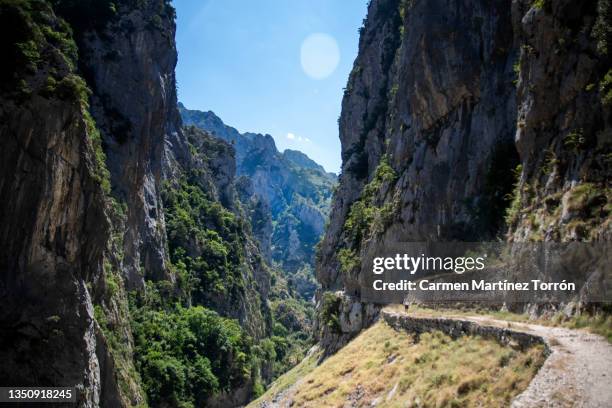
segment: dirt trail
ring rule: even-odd
[[[526,390],[514,399],[512,404],[513,408],[534,407],[569,407],[612,408],[612,345],[603,337],[584,331],[525,323],[511,322],[480,316],[426,316],[421,317],[467,321],[486,326],[496,326],[519,332],[523,332],[542,337],[549,347],[551,353]],[[414,319],[422,315],[409,315]]]

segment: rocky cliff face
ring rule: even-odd
[[[0,6],[3,31],[3,50],[10,61],[3,69],[4,83],[1,96],[2,166],[0,172],[0,188],[5,199],[0,206],[2,256],[0,262],[1,279],[0,290],[3,306],[0,317],[3,364],[0,369],[0,382],[9,385],[37,385],[76,386],[80,406],[98,406],[103,399],[112,404],[120,400],[116,378],[106,376],[110,352],[101,329],[94,319],[93,295],[104,292],[105,262],[110,245],[110,202],[105,199],[109,185],[100,138],[88,110],[87,89],[84,81],[75,74],[76,50],[69,28],[45,2],[2,2]],[[137,389],[132,397],[137,401],[142,398]]]
[[[336,178],[334,174],[325,172],[322,167],[302,153],[297,151],[287,150],[279,153],[271,136],[252,133],[241,134],[235,129],[226,125],[213,113],[186,109],[183,105],[179,103],[179,109],[185,123],[199,127],[232,144],[236,151],[237,175],[247,177],[242,182],[248,194],[246,199],[251,203],[252,225],[259,226],[261,233],[255,233],[260,239],[263,253],[269,256],[268,260],[273,261],[293,275],[295,286],[304,288],[306,297],[311,297],[315,287],[306,281],[310,268],[314,263],[314,246],[322,236],[330,205],[332,190]],[[270,212],[273,225],[265,216],[266,212]]]
[[[359,284],[362,255],[395,241],[487,240],[505,236],[509,223],[511,239],[540,238],[572,238],[567,232],[572,189],[589,190],[580,200],[581,227],[601,225],[602,220],[609,220],[609,164],[604,163],[609,147],[609,110],[604,100],[609,87],[605,74],[610,65],[607,55],[597,51],[596,31],[601,31],[606,45],[609,37],[609,7],[607,2],[531,2],[523,1],[483,2],[372,0],[366,22],[361,31],[359,52],[344,95],[340,125],[343,164],[339,187],[333,201],[330,224],[321,247],[316,273],[326,295],[320,297],[323,316],[334,316],[337,323],[321,321],[320,336],[329,349],[336,348],[371,321],[378,307],[361,303]],[[536,172],[551,146],[554,165],[541,176]],[[528,214],[544,214],[546,199],[555,206],[545,222]],[[535,194],[531,186],[535,179],[539,180]],[[518,169],[520,181],[514,179]]]
[[[176,270],[184,269],[187,276],[183,276],[179,286],[188,287],[188,296],[194,304],[206,306],[225,316],[237,319],[249,334],[259,339],[269,335],[271,327],[271,316],[267,301],[270,285],[270,274],[252,234],[253,229],[249,223],[243,205],[238,201],[239,195],[236,189],[235,173],[236,169],[235,152],[231,145],[194,127],[180,129],[179,136],[190,151],[181,158],[176,155],[170,156],[167,166],[172,177],[166,179],[162,193],[170,259]],[[197,283],[186,285],[185,281],[195,279]]]
[[[136,7],[129,2],[118,3],[116,15],[103,27],[83,27],[84,33],[78,37],[80,55],[79,66],[92,90],[92,113],[102,135],[108,160],[113,196],[127,207],[126,220],[127,228],[122,250],[124,254],[122,268],[130,288],[142,287],[145,279],[173,279],[166,264],[164,220],[160,196],[160,188],[167,147],[163,140],[175,141],[180,121],[177,114],[174,69],[177,57],[174,41],[174,9],[163,1],[147,1]],[[78,27],[80,23],[77,16],[71,24]],[[176,142],[171,146],[176,150]]]
[[[0,241],[4,249],[0,258],[0,338],[1,350],[0,383],[7,385],[76,386],[79,406],[122,406],[146,404],[145,393],[158,383],[145,371],[149,356],[135,355],[134,319],[140,315],[171,313],[175,302],[187,307],[204,306],[241,322],[230,338],[248,351],[252,342],[270,334],[271,314],[266,299],[271,279],[237,198],[233,147],[194,129],[183,130],[177,108],[174,69],[176,61],[174,10],[167,1],[53,1],[0,1],[2,52],[10,61],[2,66],[3,83],[0,89],[1,141],[0,190],[7,199],[0,202]],[[226,350],[221,368],[208,369],[209,378],[233,378],[223,389],[240,390],[240,403],[250,397],[256,374],[251,375],[250,355],[237,356]],[[198,399],[213,397],[220,386],[213,381],[210,389],[198,391]],[[128,290],[131,298],[145,303],[147,309],[128,307]],[[209,322],[226,322],[214,312],[206,310]],[[170,392],[158,397],[167,402],[176,396]],[[208,346],[202,353],[206,354],[217,350]],[[207,368],[200,359],[198,369]]]
[[[518,241],[531,240],[565,241],[570,240],[611,240],[611,172],[612,131],[611,127],[612,87],[612,6],[609,1],[585,2],[552,1],[533,6],[527,2],[513,3],[513,19],[521,50],[517,63],[518,81],[517,94],[516,143],[521,159],[521,169],[508,219],[510,226],[510,239]]]

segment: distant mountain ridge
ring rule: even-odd
[[[281,153],[277,149],[272,136],[249,132],[241,133],[233,127],[227,125],[211,111],[206,112],[188,109],[180,102],[179,110],[185,126],[192,125],[232,144],[236,152],[237,176],[247,176],[248,181],[241,184],[258,203],[259,208],[262,200],[269,208],[269,212],[273,227],[272,234],[254,232],[261,242],[263,254],[268,254],[273,261],[295,277],[294,283],[304,296],[310,297],[315,288],[314,281],[310,279],[314,262],[314,247],[323,234],[330,207],[333,189],[337,182],[336,174],[326,172],[324,168],[302,152],[288,149]],[[264,212],[260,210],[251,212],[257,219],[253,220],[253,225],[268,225]]]
[[[265,145],[276,155],[280,155],[283,159],[292,163],[296,166],[316,170],[328,174],[330,179],[337,180],[337,175],[332,172],[327,172],[324,167],[316,162],[307,155],[299,150],[287,149],[282,152],[277,150],[274,140],[271,135],[249,132],[241,133],[233,127],[226,124],[212,111],[206,111],[192,110],[185,107],[183,103],[179,102],[178,105],[180,114],[185,125],[192,125],[207,131],[216,136],[228,142],[233,144],[236,151],[238,165],[243,162],[248,151],[255,145],[263,146]]]
[[[302,167],[321,171],[326,172],[323,166],[317,163],[301,151],[289,149],[285,149],[282,154],[285,159],[293,163],[298,166]],[[327,173],[335,178],[337,176],[333,173]]]

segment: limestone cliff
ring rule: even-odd
[[[262,233],[256,235],[261,238],[262,250],[268,257],[268,261],[274,261],[284,270],[290,273],[292,282],[306,298],[311,298],[315,287],[308,279],[310,275],[310,269],[314,264],[314,248],[323,233],[331,201],[332,189],[336,181],[336,176],[332,173],[327,173],[322,167],[301,152],[290,150],[279,153],[271,136],[252,133],[241,133],[226,124],[212,112],[204,112],[188,109],[179,103],[179,109],[186,124],[197,126],[232,144],[236,150],[237,174],[249,178],[242,181],[249,200],[253,206],[253,225],[260,225]],[[270,214],[271,220],[261,216],[266,212]],[[266,211],[257,210],[266,207]]]
[[[525,1],[513,3],[513,20],[521,46],[516,68],[518,78],[517,89],[516,145],[521,156],[521,166],[508,219],[511,240],[610,240],[612,231],[610,214],[612,195],[611,185],[612,119],[612,4],[608,1],[575,2],[563,1],[548,1],[534,6]]]
[[[144,405],[148,402],[179,404],[176,394],[152,395],[152,388],[168,385],[149,374],[146,364],[169,363],[141,353],[144,335],[140,319],[156,313],[171,320],[184,311],[191,318],[206,316],[210,325],[219,324],[228,332],[210,334],[211,341],[226,336],[236,343],[236,351],[226,344],[203,349],[197,370],[206,370],[208,389],[193,381],[197,394],[183,390],[180,401],[210,400],[210,406],[245,403],[268,363],[254,363],[252,343],[270,334],[271,313],[266,300],[271,279],[235,190],[234,148],[194,129],[183,130],[177,108],[174,69],[176,60],[174,8],[165,0],[84,1],[2,0],[0,4],[1,48],[8,62],[1,67],[4,80],[0,88],[1,141],[0,190],[5,198],[0,204],[0,245],[0,295],[3,305],[0,315],[0,381],[3,385],[76,386],[79,407]],[[176,358],[188,358],[179,349]],[[196,369],[180,367],[185,372],[194,373]],[[235,318],[241,325],[224,318]]]
[[[247,332],[258,339],[268,336],[271,328],[271,316],[267,301],[270,285],[270,276],[268,268],[252,235],[253,228],[249,223],[245,209],[238,199],[235,176],[236,169],[235,152],[231,145],[194,127],[187,127],[179,131],[179,138],[190,150],[181,158],[177,155],[169,156],[168,167],[173,177],[165,178],[162,193],[170,259],[175,271],[184,269],[179,286],[192,292],[185,294],[193,304],[206,306],[224,316],[236,318]],[[196,280],[195,284],[186,284],[185,280]]]
[[[97,407],[104,400],[110,405],[123,403],[113,370],[109,347],[100,327],[94,318],[93,297],[106,295],[105,281],[111,272],[107,267],[115,261],[109,256],[112,206],[107,197],[110,184],[100,137],[88,109],[88,89],[83,79],[75,73],[77,50],[70,28],[45,2],[0,2],[3,37],[3,54],[8,57],[2,73],[9,81],[3,82],[1,94],[2,137],[0,183],[3,199],[0,205],[2,255],[0,261],[0,295],[3,306],[0,315],[0,339],[3,363],[0,367],[0,383],[8,385],[37,385],[76,386],[79,406]],[[136,403],[144,398],[136,386],[131,396]]]
[[[77,29],[80,58],[79,67],[92,90],[92,113],[103,138],[110,173],[113,196],[126,205],[126,232],[122,250],[124,254],[122,269],[130,288],[142,287],[144,279],[173,279],[166,264],[164,220],[160,196],[160,185],[168,147],[164,140],[174,141],[181,125],[176,110],[176,95],[174,71],[177,55],[174,39],[175,29],[173,8],[166,1],[126,2],[117,2],[116,11],[105,24],[100,24],[100,12],[92,13],[90,22],[84,21],[81,10],[67,2],[64,10],[69,22]]]
[[[608,2],[529,1],[429,1],[373,0],[369,6],[367,19],[361,31],[359,52],[346,87],[340,121],[343,166],[339,187],[333,201],[330,222],[319,255],[316,274],[324,290],[319,303],[324,316],[336,316],[333,322],[320,321],[320,339],[332,350],[369,324],[379,308],[360,302],[359,280],[362,255],[395,241],[471,241],[505,239],[509,228],[510,239],[555,239],[602,238],[609,229],[609,173],[610,113],[606,100],[609,89],[609,57],[598,44],[608,44],[610,11]]]

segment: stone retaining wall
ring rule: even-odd
[[[505,346],[509,346],[523,350],[536,345],[544,345],[546,355],[550,354],[550,348],[546,340],[542,337],[524,332],[491,325],[483,325],[472,321],[437,317],[416,317],[403,314],[384,311],[381,315],[385,322],[397,330],[404,330],[417,336],[423,333],[435,331],[440,331],[454,339],[465,335],[480,336],[486,338],[495,340]]]

